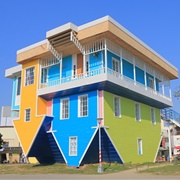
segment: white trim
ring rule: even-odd
[[[99,101],[100,99],[99,92],[100,90],[96,90],[97,94],[97,117],[100,117],[100,106],[99,103],[100,105]]]
[[[156,125],[156,111],[154,107],[150,107],[150,112],[151,120],[151,124]],[[152,121],[154,118],[154,122]]]
[[[67,155],[72,156],[78,156],[78,136],[69,136],[69,149],[68,147],[69,151],[69,154]],[[70,140],[72,138],[76,138],[76,144],[75,148],[76,146],[75,154],[73,153],[72,155],[70,152],[71,143]]]
[[[112,70],[116,72],[120,73],[120,60],[116,59],[117,58],[112,57]],[[113,61],[115,64],[115,70],[113,66],[113,65]],[[117,66],[116,68],[116,64],[117,62]],[[117,68],[119,69],[116,69]]]
[[[42,116],[43,118],[40,124],[39,123],[39,127],[37,129],[36,133],[35,133],[33,138],[30,144],[29,143],[29,147],[26,154],[24,155],[27,156],[29,152],[30,151],[32,146],[34,142],[41,127],[44,121],[45,116]],[[37,117],[37,116],[36,115],[36,117]]]
[[[52,37],[58,34],[64,32],[62,31],[72,30],[77,32],[78,31],[78,27],[72,23],[70,22],[68,23],[67,23],[58,27],[53,29],[46,32],[46,37],[47,39]]]
[[[11,68],[5,70],[5,77],[8,78],[12,78],[13,80],[14,76],[21,76],[22,66],[23,65],[17,65],[19,66],[15,66]]]
[[[15,127],[14,121],[20,120],[20,116],[19,118],[18,116],[19,119],[16,119],[12,120],[13,125],[15,132],[15,133],[18,138],[19,144],[20,142],[20,146],[22,149],[23,153],[25,156],[28,155],[24,153],[25,151],[24,150],[24,146],[23,148],[18,132],[17,134],[17,129]]]
[[[156,161],[156,159],[159,149],[163,136],[161,136],[160,139],[159,144],[157,148],[156,154],[154,158],[154,162],[153,160],[154,164]]]
[[[74,79],[74,75],[76,78],[77,72],[77,54],[73,54],[75,55],[72,55],[72,76]],[[74,73],[74,65],[76,67],[75,70],[75,76]]]
[[[106,129],[107,128],[102,127],[105,131],[107,135],[115,149],[120,158],[122,162],[123,164],[124,162],[124,161],[118,150],[115,145],[108,133]]]
[[[137,102],[135,102],[135,117],[136,122],[141,122],[141,104]],[[138,110],[139,116],[139,120],[137,119],[136,108],[137,106],[136,105],[138,105]]]
[[[140,137],[138,137],[137,140],[137,154],[139,155],[143,155],[143,139]],[[139,153],[139,144],[138,144],[140,141],[140,145],[141,151],[140,149],[141,153]]]
[[[31,108],[25,108],[24,111],[24,122],[30,122],[31,120]],[[28,121],[26,120],[27,116],[27,112],[25,111],[29,110],[29,120]]]
[[[51,132],[58,147],[64,159],[64,160],[66,163],[67,165],[67,161],[60,146],[58,143],[58,142],[55,135],[54,136],[54,132],[55,132],[57,131],[53,131]]]
[[[96,127],[93,127],[97,129],[95,131],[87,146],[82,156],[81,157],[80,161],[79,162],[79,167],[83,159],[91,144],[98,130],[98,129],[97,125]]]
[[[23,83],[25,87],[27,87],[35,84],[36,78],[35,80],[35,75],[36,71],[35,73],[36,69],[36,66],[34,65],[35,66],[31,66],[24,69],[24,82]],[[34,77],[33,82],[34,83],[26,85],[26,72],[29,68],[30,69],[33,68],[33,70],[34,76],[32,77]],[[38,83],[37,84],[38,86]]]
[[[44,40],[43,40],[28,46],[22,49],[18,50],[16,54],[18,55],[19,54],[34,48],[40,46],[44,44],[47,44],[48,41],[46,39]]]
[[[60,99],[60,120],[66,120],[70,119],[70,98],[64,98]],[[68,118],[64,118],[62,117],[63,111],[63,103],[62,103],[64,100],[68,100]]]
[[[87,117],[88,115],[88,107],[89,109],[88,100],[88,94],[81,94],[83,95],[79,95],[78,98],[78,116],[79,118],[83,117]],[[83,97],[87,97],[87,115],[83,116],[83,114],[81,117],[80,113],[80,109],[81,111],[80,106],[80,98]]]
[[[113,99],[113,103],[114,117],[117,118],[121,118],[121,100],[120,96],[115,95]],[[119,102],[118,106],[119,116],[116,116],[115,113],[115,109],[116,109],[115,105],[115,101],[116,97],[118,100],[118,104]]]

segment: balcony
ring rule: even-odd
[[[45,83],[41,83],[38,91],[38,95],[47,100],[49,100],[55,97],[58,97],[66,95],[94,90],[103,90],[111,92],[121,96],[135,100],[149,105],[155,107],[160,108],[160,109],[172,106],[172,99],[166,95],[157,91],[121,74],[109,68],[102,68],[94,70],[88,72],[72,76],[51,81]]]

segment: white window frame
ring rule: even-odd
[[[33,66],[34,67],[30,67],[26,69],[25,70],[25,86],[28,86],[34,84],[35,78],[35,67]],[[28,72],[29,69],[30,72]],[[31,71],[32,69],[32,73]]]
[[[70,114],[69,116],[70,108],[69,98],[63,98],[65,99],[61,99],[60,105],[61,103],[60,108],[61,115],[60,113],[60,119],[69,119]],[[67,103],[67,109],[66,109],[65,105],[66,106],[64,103]],[[67,118],[66,116],[67,113]]]
[[[150,108],[151,118],[151,122],[152,124],[156,124],[156,117],[155,112],[155,108]]]
[[[121,102],[120,97],[116,96],[114,98],[114,116],[120,118],[121,116]]]
[[[153,89],[154,89],[154,78],[150,77],[148,79],[149,83],[149,87]]]
[[[74,78],[74,80],[77,76],[77,54],[73,54],[75,55],[72,55],[72,78]]]
[[[21,76],[17,77],[17,83],[16,92],[16,96],[19,96],[21,93]],[[18,92],[19,89],[19,94]],[[20,78],[20,82],[19,80]]]
[[[76,136],[70,136],[69,139],[69,156],[77,156],[78,142],[78,137]],[[75,142],[72,142],[73,139]]]
[[[24,121],[26,122],[30,122],[31,118],[31,108],[27,108],[26,110],[25,108]],[[29,112],[28,113],[28,111],[29,111]]]
[[[112,58],[112,67],[113,71],[120,73],[120,61],[114,58]],[[115,66],[114,67],[114,65],[115,65]]]
[[[141,122],[141,111],[140,104],[139,103],[135,103],[135,118],[137,122]]]
[[[48,82],[48,69],[46,68],[42,68],[41,71],[41,84],[44,84]],[[44,75],[44,73],[45,73],[45,74]]]
[[[78,97],[78,117],[87,117],[88,115],[88,95],[86,94],[84,95],[82,95]],[[87,100],[86,101],[86,108],[87,106],[86,110],[86,114],[84,116],[84,109],[85,111],[84,106],[84,102],[82,102],[82,98],[84,98],[85,96]]]
[[[143,155],[143,145],[142,138],[137,138],[137,151],[138,155]]]

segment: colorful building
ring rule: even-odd
[[[69,23],[51,30],[46,33],[46,38],[42,41],[17,51],[17,61],[20,65],[6,70],[5,77],[13,79],[13,86],[12,109],[19,112],[19,118],[13,121],[25,155],[28,157],[34,157],[41,163],[56,162],[65,163],[69,166],[79,166],[86,163],[95,163],[99,161],[99,133],[97,119],[101,119],[101,149],[102,161],[123,163],[130,162],[134,163],[151,162],[155,161],[161,138],[161,130],[160,109],[172,106],[172,102],[170,84],[170,80],[178,78],[178,70],[166,60],[162,57],[109,16],[106,16],[89,23],[79,26]]]

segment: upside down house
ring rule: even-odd
[[[98,162],[99,156],[98,152],[99,138],[99,131],[97,119],[101,119],[100,129],[102,161],[123,163],[130,162],[134,163],[151,162],[155,161],[161,139],[160,114],[160,109],[166,108],[172,106],[172,101],[170,85],[170,80],[178,78],[178,70],[161,56],[109,16],[104,17],[80,26],[77,26],[72,23],[68,23],[46,32],[46,36],[44,40],[24,48],[17,51],[17,56],[16,60],[19,65],[6,70],[5,76],[13,80],[12,101],[12,110],[19,112],[19,117],[13,121],[15,128],[25,156],[30,157],[34,157],[41,163],[65,163],[69,166],[78,166],[88,163],[94,163]]]

